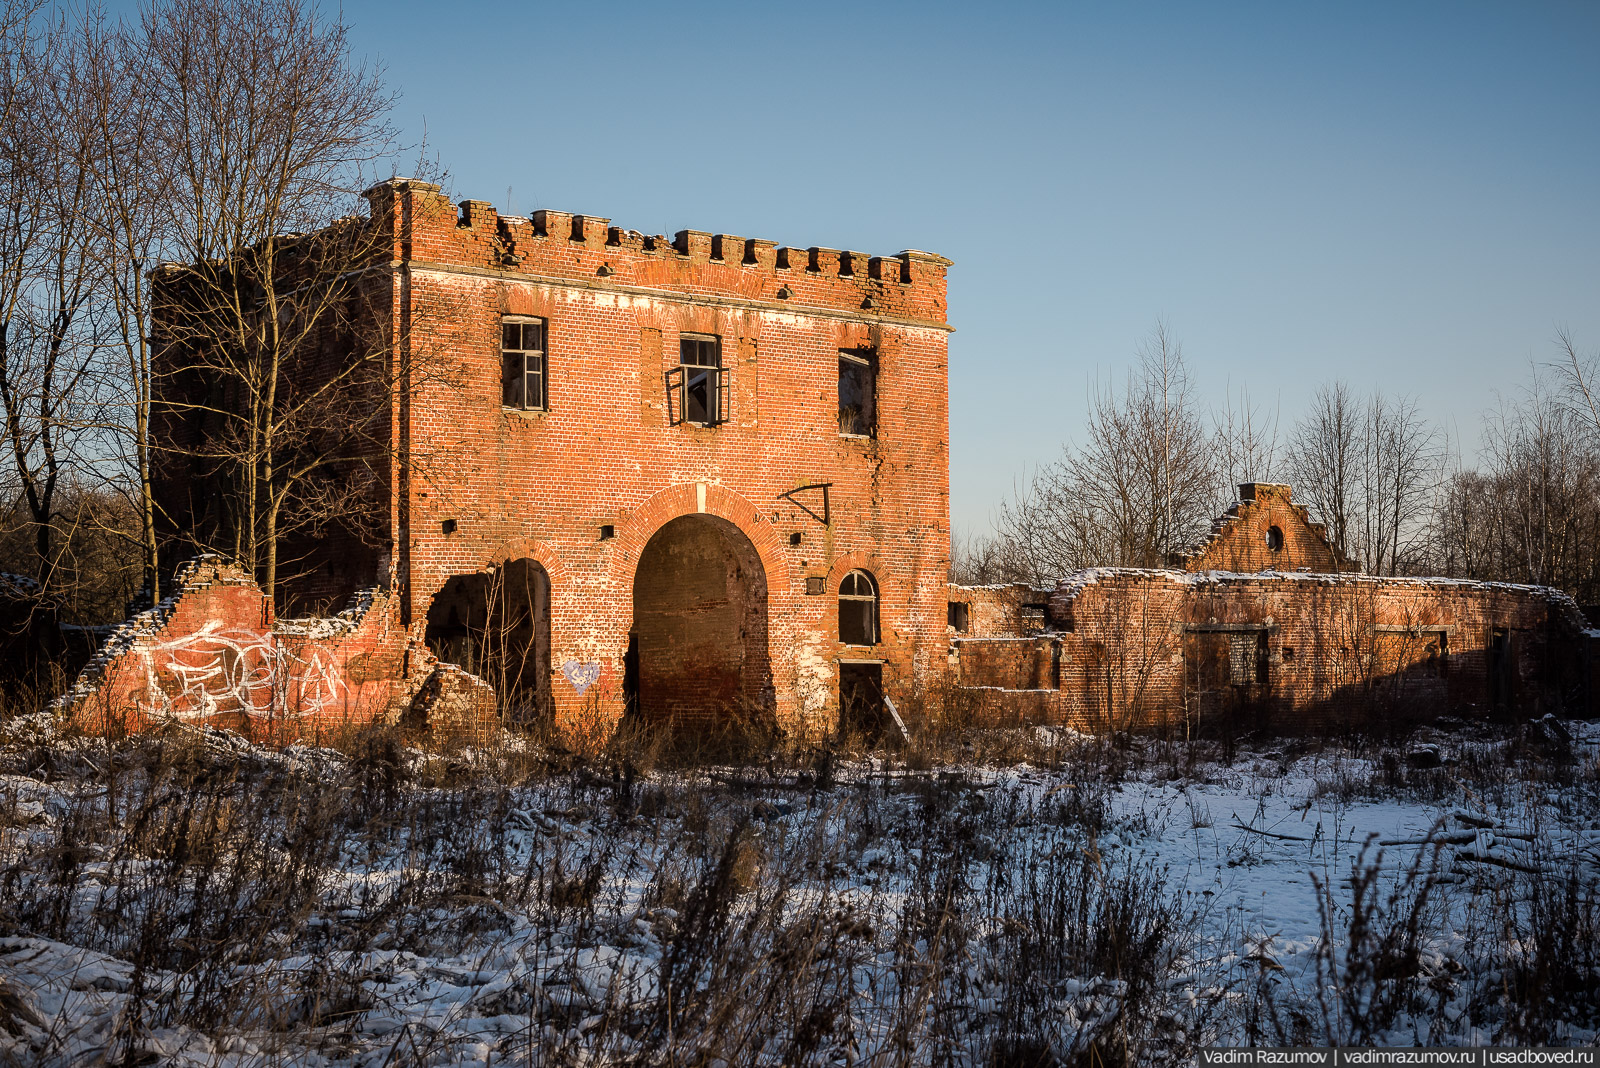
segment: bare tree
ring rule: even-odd
[[[1549,391],[1536,373],[1515,403],[1504,403],[1487,417],[1479,470],[1457,470],[1446,483],[1435,507],[1434,532],[1438,569],[1443,573],[1481,579],[1530,583],[1565,589],[1586,602],[1600,601],[1600,461],[1582,408],[1572,403],[1571,394]]]
[[[1416,400],[1407,397],[1391,398],[1378,391],[1363,401],[1342,381],[1319,387],[1309,413],[1297,424],[1288,446],[1288,465],[1298,496],[1324,521],[1333,542],[1373,574],[1397,574],[1417,567],[1420,542],[1431,516],[1429,505],[1438,481],[1437,433],[1422,419]]]
[[[62,541],[58,528],[62,490],[98,459],[107,378],[101,373],[103,320],[97,302],[101,279],[87,219],[93,203],[93,176],[101,158],[100,145],[76,110],[67,57],[70,32],[64,21],[42,22],[34,10],[10,8],[0,17],[7,40],[0,95],[0,174],[3,178],[3,221],[0,225],[0,408],[6,449],[31,534],[35,574],[44,591],[54,590]]]
[[[385,116],[391,103],[376,71],[353,64],[345,25],[298,0],[170,0],[145,12],[139,86],[149,100],[167,200],[157,224],[169,256],[183,263],[160,272],[153,301],[160,345],[155,380],[158,431],[172,431],[163,460],[185,469],[202,494],[189,534],[204,547],[220,550],[255,572],[270,595],[288,561],[280,549],[297,537],[316,537],[331,525],[350,524],[371,507],[380,460],[374,438],[387,429],[386,343],[362,285],[362,270],[380,256],[383,235],[357,218],[359,192],[392,140]]]
[[[85,254],[96,259],[99,305],[105,324],[105,341],[111,361],[103,371],[115,385],[104,421],[108,449],[120,462],[122,475],[105,479],[113,490],[124,493],[137,520],[131,532],[136,544],[144,589],[152,601],[160,598],[154,498],[151,483],[150,411],[152,379],[150,341],[152,331],[149,274],[160,252],[157,218],[167,194],[150,97],[141,91],[144,42],[135,28],[110,23],[92,8],[72,31],[64,54],[61,109],[98,149],[89,176],[90,196],[84,218]]]
[[[1419,543],[1429,519],[1427,507],[1437,483],[1436,434],[1421,417],[1415,398],[1389,398],[1375,391],[1363,412],[1361,467],[1361,521],[1357,548],[1370,573],[1394,575],[1415,569]]]
[[[951,582],[966,585],[983,585],[1027,581],[1028,569],[1011,555],[1009,542],[1002,537],[992,534],[967,534],[952,532],[949,576]]]
[[[1311,408],[1296,426],[1287,447],[1287,461],[1296,494],[1325,525],[1334,544],[1348,551],[1351,543],[1352,521],[1358,509],[1358,447],[1360,428],[1359,403],[1345,382],[1321,385],[1314,394]]]
[[[1139,362],[1119,392],[1109,387],[1096,390],[1090,405],[1086,442],[1080,447],[1065,446],[1061,458],[1042,469],[1003,508],[998,526],[1009,553],[1034,581],[1052,581],[1073,568],[1097,565],[1159,567],[1204,536],[1215,513],[1216,458],[1179,345],[1160,323],[1139,352]]]
[[[1223,406],[1211,415],[1212,438],[1220,484],[1215,496],[1218,501],[1232,499],[1238,485],[1249,482],[1271,482],[1277,479],[1280,460],[1279,422],[1277,411],[1268,413],[1253,403],[1247,387],[1241,386],[1236,403],[1230,384]]]

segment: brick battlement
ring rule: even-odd
[[[543,279],[600,290],[670,292],[814,314],[818,312],[948,330],[945,275],[952,261],[930,253],[909,249],[890,257],[822,247],[795,248],[767,240],[681,229],[671,239],[614,226],[607,218],[549,210],[536,211],[529,217],[502,215],[487,201],[466,200],[455,206],[432,184],[397,177],[366,191],[377,224],[394,228],[393,260],[534,282]]]

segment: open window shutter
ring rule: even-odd
[[[667,420],[669,425],[677,425],[683,421],[683,368],[679,366],[667,370],[664,375],[666,391]]]
[[[730,407],[731,393],[730,389],[731,373],[732,369],[724,367],[718,369],[715,373],[717,399],[714,423],[720,424],[729,420],[731,416]]]

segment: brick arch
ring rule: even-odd
[[[827,592],[833,596],[837,596],[838,586],[850,571],[859,569],[870,574],[878,588],[880,603],[886,595],[885,590],[886,583],[893,585],[892,580],[886,579],[885,569],[880,559],[873,552],[857,551],[840,555],[835,560],[827,576]]]
[[[413,622],[425,629],[427,616],[434,599],[447,582],[456,575],[480,573],[517,559],[531,559],[543,567],[549,580],[550,618],[552,641],[567,642],[572,624],[568,618],[566,598],[573,596],[569,570],[547,544],[536,539],[524,538],[503,541],[479,555],[477,566],[466,565],[458,569],[442,566],[425,572],[426,584],[422,586],[412,585],[418,596],[413,600],[414,609]]]
[[[611,571],[623,598],[631,598],[634,578],[641,557],[651,538],[667,523],[684,515],[703,514],[717,517],[734,525],[753,544],[765,573],[768,600],[790,594],[791,581],[778,530],[766,521],[754,504],[739,494],[713,483],[685,483],[659,491],[633,510],[631,516],[618,526],[616,548],[612,554]],[[698,490],[703,484],[705,491],[704,509],[700,508]]]
[[[477,570],[481,571],[518,559],[530,559],[539,563],[548,574],[552,587],[552,598],[559,584],[565,585],[569,577],[568,570],[550,547],[541,541],[534,539],[515,539],[499,543],[485,555],[484,561]]]

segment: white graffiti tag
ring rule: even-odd
[[[242,629],[224,629],[218,621],[210,621],[198,632],[148,647],[143,653],[146,686],[140,703],[146,714],[189,721],[238,713],[252,719],[314,716],[337,707],[345,699],[348,688],[333,652],[318,643],[309,643],[292,652],[265,635]]]
[[[592,685],[598,680],[602,672],[602,666],[598,663],[584,662],[569,660],[562,665],[562,672],[580,696]]]

